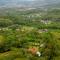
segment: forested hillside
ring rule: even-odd
[[[0,60],[60,60],[60,9],[50,9],[46,10],[40,9],[30,9],[32,10],[28,9],[30,10],[20,9],[19,8],[15,9],[9,8],[11,9],[0,9]]]

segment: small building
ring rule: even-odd
[[[38,49],[39,48],[33,47],[31,48],[29,48],[28,51],[29,52],[34,55],[36,55],[40,57],[41,55],[41,54]]]
[[[44,24],[51,24],[51,21],[47,20],[43,20],[39,21],[42,22]]]

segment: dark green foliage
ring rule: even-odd
[[[54,60],[55,56],[57,60],[60,55],[60,19],[59,21],[60,17],[60,12],[57,8],[57,10],[53,9],[55,10],[50,10],[46,11],[37,9],[36,10],[32,9],[34,10],[21,11],[17,11],[13,10],[15,11],[12,10],[7,13],[5,12],[4,14],[0,15],[0,53],[1,55],[0,60],[16,60],[14,59],[19,60],[25,60],[23,59],[30,60]],[[27,49],[30,47],[38,47],[40,52],[42,53],[41,57],[36,56],[31,54],[32,53],[27,53]],[[40,45],[44,43],[45,44],[44,47],[41,48]],[[48,22],[51,21],[51,23]],[[43,22],[40,21],[42,20]],[[4,54],[5,52],[5,56]]]

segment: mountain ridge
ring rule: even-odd
[[[58,0],[0,0],[0,8],[7,7],[36,7],[34,8],[39,7],[44,7],[54,5],[60,4],[60,0],[56,1]]]

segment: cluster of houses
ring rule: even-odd
[[[0,28],[0,31],[6,31],[11,30],[13,29],[5,28]]]
[[[41,33],[48,32],[48,29],[42,29],[38,30],[38,33]]]
[[[37,14],[31,14],[27,16],[28,15],[21,15],[28,18],[30,18],[41,17],[41,13]]]
[[[52,22],[53,21],[46,20],[42,20],[39,22],[43,22],[41,23],[48,25],[46,24],[51,24]]]
[[[43,48],[45,44],[43,42],[42,44],[36,43],[36,45],[27,49],[28,53],[32,53],[30,54],[35,55],[39,57],[42,55],[42,54],[39,49],[39,48]],[[38,46],[39,45],[39,47],[35,47]]]
[[[31,31],[35,28],[33,27],[23,26],[21,30],[23,32],[24,31],[28,31],[26,32]]]
[[[21,28],[17,28],[14,30],[19,31],[21,30],[22,32],[25,31],[30,31],[34,29],[34,27],[30,27],[24,26]],[[0,28],[0,31],[9,31],[14,29],[10,28],[6,27],[7,28]]]

